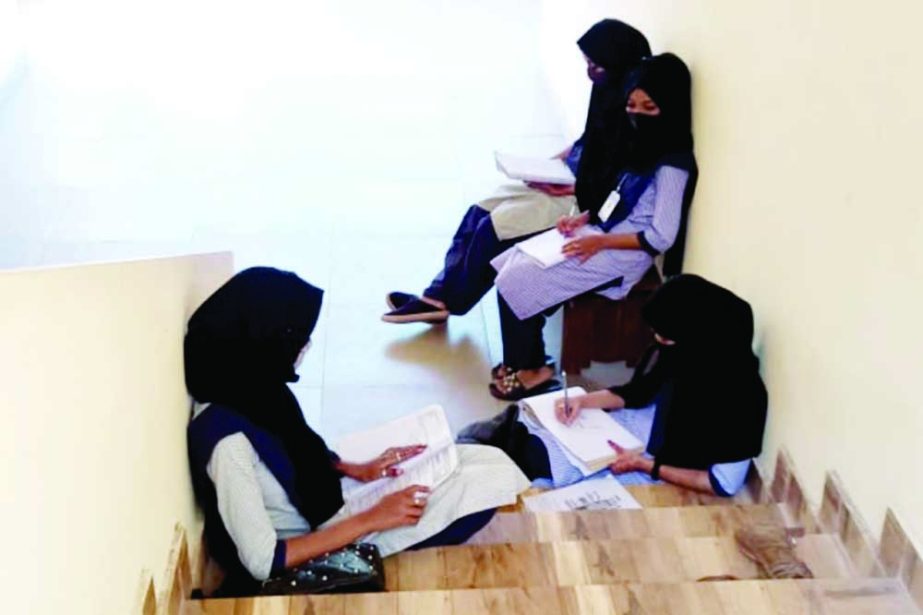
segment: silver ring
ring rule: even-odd
[[[387,469],[382,469],[381,472],[381,477],[385,477],[389,474],[388,473]]]
[[[401,459],[401,453],[399,452],[397,452],[396,455],[397,460],[400,461]]]

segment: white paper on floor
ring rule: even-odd
[[[547,512],[593,510],[620,509],[638,509],[643,508],[625,488],[612,475],[586,480],[566,487],[549,491],[539,495],[524,498],[525,507],[531,512]]]

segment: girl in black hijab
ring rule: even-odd
[[[642,310],[646,323],[654,329],[657,342],[646,353],[628,384],[569,398],[566,410],[562,398],[556,403],[556,414],[561,423],[572,424],[584,408],[603,408],[613,412],[612,417],[647,444],[643,450],[625,450],[610,442],[618,457],[609,468],[626,484],[637,484],[659,479],[702,492],[730,497],[744,485],[752,458],[760,454],[767,413],[767,394],[758,370],[760,363],[752,351],[753,317],[749,304],[727,290],[700,277],[684,274],[668,280]],[[472,424],[460,433],[459,441],[475,441],[500,447],[510,455],[531,479],[548,479],[553,486],[562,486],[584,478],[578,469],[571,465],[549,432],[518,417],[518,409],[513,406],[490,422]]]
[[[691,75],[684,62],[674,54],[666,53],[645,59],[627,78],[622,98],[632,129],[631,147],[626,155],[626,165],[620,172],[593,224],[588,214],[559,222],[558,229],[547,231],[545,239],[562,242],[561,257],[544,264],[517,245],[496,257],[491,263],[497,270],[496,278],[503,344],[503,369],[497,370],[489,389],[496,398],[513,401],[558,387],[553,370],[546,362],[543,332],[546,316],[567,300],[592,291],[612,300],[623,299],[653,266],[655,257],[665,254],[664,274],[677,273],[687,214],[696,187],[698,171],[693,150],[691,126]]]
[[[749,304],[729,291],[698,276],[679,275],[665,283],[643,310],[644,321],[655,331],[657,343],[649,349],[628,384],[572,399],[568,413],[559,401],[558,416],[564,422],[570,424],[584,407],[603,407],[609,409],[655,407],[655,413],[646,451],[626,451],[614,446],[620,456],[611,469],[617,474],[638,471],[696,490],[729,496],[742,486],[750,460],[760,454],[767,413],[767,393],[759,373],[759,361],[752,351],[753,317]]]
[[[423,451],[423,446],[394,447],[366,463],[350,463],[339,459],[308,424],[288,384],[299,380],[295,370],[318,320],[323,293],[292,273],[259,266],[237,274],[203,303],[190,319],[184,345],[186,384],[198,406],[188,429],[188,447],[194,490],[205,514],[205,534],[210,554],[227,574],[218,595],[244,595],[256,592],[263,580],[375,532],[381,550],[411,548],[416,544],[454,544],[465,540],[488,521],[494,509],[460,511],[458,516],[440,517],[434,531],[422,535],[408,533],[395,537],[393,528],[416,525],[422,517],[430,490],[417,484],[387,496],[368,511],[351,516],[343,514],[342,476],[365,482],[400,475],[398,464]],[[446,483],[433,493],[435,509]]]
[[[468,209],[445,256],[444,267],[421,296],[397,291],[388,294],[385,300],[391,310],[381,318],[390,323],[427,322],[433,324],[445,322],[449,316],[466,314],[492,286],[495,275],[489,261],[518,241],[553,226],[564,216],[568,216],[577,208],[584,213],[584,220],[597,220],[597,214],[626,162],[630,139],[622,93],[623,80],[633,66],[650,54],[650,47],[643,34],[631,26],[615,19],[604,19],[593,26],[577,42],[587,62],[587,73],[593,84],[584,133],[572,146],[559,154],[576,175],[576,186],[534,183],[503,187],[493,196]]]

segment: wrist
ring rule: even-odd
[[[641,472],[650,474],[653,469],[654,465],[654,460],[641,455],[640,454],[637,458],[635,470]]]
[[[359,537],[381,529],[375,521],[374,508],[358,514],[354,517],[356,521],[356,530]]]

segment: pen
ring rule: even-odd
[[[564,391],[564,413],[566,418],[570,419],[570,409],[568,401],[568,389],[567,376],[566,371],[562,371],[562,376]]]

